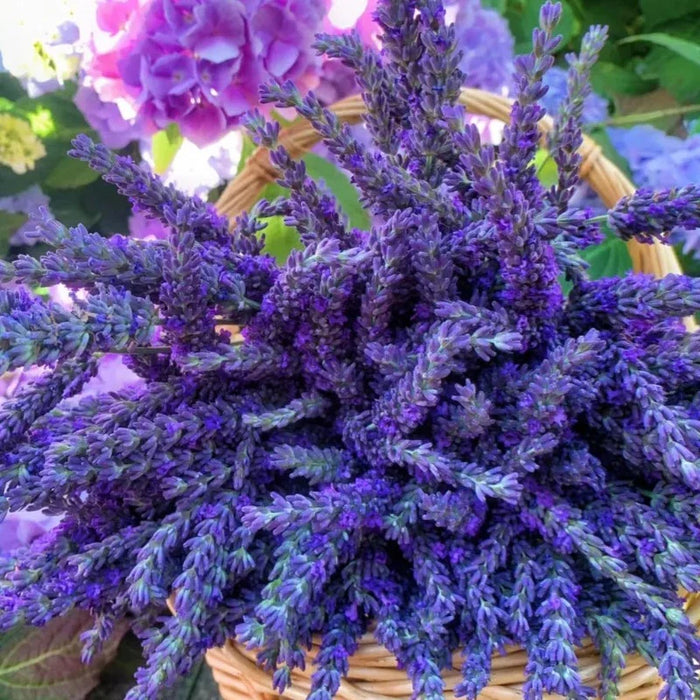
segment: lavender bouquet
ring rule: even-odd
[[[700,279],[636,275],[591,281],[577,251],[601,239],[600,222],[568,205],[578,175],[581,113],[590,69],[606,33],[594,26],[571,61],[567,93],[551,143],[559,183],[545,190],[534,171],[544,74],[552,64],[559,5],[545,4],[531,54],[516,60],[517,101],[499,147],[483,146],[455,102],[464,77],[441,3],[435,0],[383,0],[376,16],[384,36],[381,55],[351,37],[323,37],[319,47],[354,68],[364,92],[374,147],[368,150],[312,95],[303,98],[290,83],[265,87],[263,100],[295,109],[314,124],[337,160],[350,171],[376,224],[368,231],[348,228],[337,205],[276,142],[278,127],[253,114],[248,125],[257,142],[270,147],[289,197],[260,204],[230,227],[208,204],[183,196],[129,161],[78,137],[72,154],[88,162],[140,208],[170,227],[170,240],[147,242],[116,236],[109,239],[44,218],[37,226],[53,252],[2,264],[1,280],[88,290],[69,311],[17,288],[0,291],[0,371],[37,364],[52,368],[0,409],[2,509],[37,508],[64,515],[59,527],[4,565],[0,625],[41,624],[77,606],[95,614],[95,629],[85,638],[88,659],[109,636],[117,620],[133,613],[149,659],[128,699],[152,699],[208,648],[232,637],[259,649],[258,663],[274,671],[274,686],[283,691],[315,633],[323,635],[309,700],[327,700],[335,694],[360,635],[371,629],[408,672],[417,699],[443,698],[442,672],[457,647],[464,650],[463,680],[457,693],[472,699],[489,683],[491,655],[508,643],[528,650],[526,699],[553,692],[575,699],[595,695],[578,673],[575,648],[589,635],[602,653],[601,698],[613,698],[625,655],[635,650],[660,670],[668,700],[697,698],[700,643],[678,590],[700,591],[700,334],[687,334],[681,318],[700,310]],[[700,187],[688,187],[628,196],[608,214],[607,223],[620,237],[652,241],[674,226],[700,226]],[[108,353],[120,353],[144,381],[135,389],[72,400]],[[297,228],[305,247],[280,266],[262,252],[263,218],[275,214]],[[163,618],[163,604],[171,595],[176,615]]]

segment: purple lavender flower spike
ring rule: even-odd
[[[700,228],[700,186],[695,184],[656,192],[645,188],[638,190],[635,194],[622,198],[611,211],[608,218],[610,225],[617,234],[625,240],[633,238],[645,243],[650,243],[657,239],[663,240],[671,229],[676,227],[690,230]]]
[[[517,100],[501,146],[484,146],[455,103],[461,78],[455,28],[446,27],[444,7],[436,0],[382,0],[377,8],[384,51],[363,47],[357,37],[321,37],[318,43],[357,74],[369,111],[370,150],[315,98],[280,80],[263,89],[264,100],[295,109],[320,131],[330,152],[348,169],[374,222],[369,231],[350,229],[337,202],[277,142],[280,130],[257,113],[247,119],[253,139],[268,147],[289,195],[254,207],[231,224],[199,199],[186,197],[131,162],[80,136],[74,150],[162,228],[155,239],[104,238],[39,213],[33,222],[50,252],[0,265],[0,370],[28,367],[35,378],[0,406],[0,514],[42,510],[62,518],[50,533],[0,559],[0,630],[21,622],[41,624],[75,607],[93,611],[96,626],[84,636],[87,660],[122,619],[134,613],[147,660],[127,698],[153,700],[210,648],[232,637],[253,649],[277,692],[290,687],[315,634],[323,640],[311,673],[310,700],[329,700],[337,693],[360,639],[369,629],[406,671],[416,697],[444,699],[443,673],[459,648],[464,656],[457,694],[475,700],[490,682],[493,654],[514,643],[528,652],[524,693],[535,700],[549,693],[584,699],[594,694],[576,661],[576,647],[589,636],[601,652],[601,696],[614,697],[627,654],[639,653],[659,670],[667,698],[693,700],[699,693],[700,640],[677,591],[700,589],[700,334],[686,332],[682,318],[700,309],[698,281],[674,274],[661,280],[637,274],[591,282],[578,252],[600,236],[599,222],[571,199],[590,68],[605,33],[594,27],[571,64],[569,88],[553,143],[561,181],[547,193],[531,169],[559,7],[545,4],[531,55],[517,59]],[[178,92],[227,84],[226,72],[250,59],[240,40],[240,3],[173,2],[159,3],[161,29],[200,51],[194,68],[179,56],[149,67],[148,79],[170,107]],[[695,185],[657,193],[642,191],[622,201],[608,216],[620,236],[650,240],[674,225],[697,226],[699,194]],[[304,60],[279,32],[257,28],[269,72],[305,71]],[[263,252],[266,219],[283,215],[305,245],[280,264]],[[35,296],[16,283],[66,286],[72,295],[71,309]],[[134,372],[127,387],[98,381],[107,357]],[[266,2],[261,17],[287,18],[289,8],[315,16],[317,4]],[[221,100],[208,124],[241,105],[233,91],[210,96]],[[161,609],[169,599],[177,614],[164,620]],[[223,30],[216,38],[202,29],[214,25]]]

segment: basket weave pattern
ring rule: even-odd
[[[370,633],[361,638],[358,649],[351,658],[348,677],[343,680],[336,696],[336,700],[408,700],[411,696],[411,684],[404,671],[398,670],[395,657],[376,641]],[[272,677],[255,664],[255,653],[230,640],[223,647],[209,650],[206,657],[224,700],[279,700],[280,696],[272,690]],[[492,673],[489,685],[479,696],[479,700],[523,700],[522,685],[525,680],[524,670],[527,662],[527,653],[519,647],[507,647],[505,655],[495,654],[492,660]],[[637,654],[627,658],[627,665],[619,682],[620,700],[656,700],[662,684],[655,669]],[[314,644],[308,655],[309,662],[305,671],[295,669],[292,673],[292,684],[281,697],[291,700],[305,700],[310,691],[310,677],[314,670],[311,661],[319,650],[319,639],[315,639]],[[600,668],[600,659],[592,643],[585,643],[577,652],[581,677],[585,683],[597,688]],[[456,700],[452,690],[462,679],[460,654],[453,655],[453,669],[442,674],[446,685],[445,696],[447,700]],[[687,611],[695,626],[700,625],[700,596],[696,595],[688,598]],[[552,699],[562,697],[557,695],[546,695]]]
[[[351,659],[348,677],[341,682],[337,700],[408,700],[411,696],[411,685],[405,673],[397,668],[397,660],[368,633],[360,639],[357,651]],[[277,700],[281,697],[272,690],[272,677],[255,664],[255,651],[248,650],[230,639],[223,647],[209,650],[206,657],[224,700]],[[278,177],[278,172],[270,163],[267,149],[259,148],[251,157],[237,177],[226,188],[217,203],[218,210],[231,219],[251,207],[257,200],[263,188]],[[599,146],[585,135],[580,151],[582,157],[581,176],[597,193],[607,207],[612,207],[621,197],[633,193],[635,188],[617,167],[604,157]],[[479,696],[481,700],[523,700],[522,687],[527,656],[521,647],[508,647],[505,655],[494,654],[490,684]],[[638,655],[629,656],[619,687],[621,700],[655,700],[662,685],[655,669]],[[672,248],[659,243],[648,245],[630,241],[628,247],[635,271],[661,276],[682,272]],[[511,101],[480,90],[464,88],[459,99],[470,113],[504,121],[509,119]],[[319,136],[307,121],[300,121],[282,131],[279,140],[294,157],[301,156],[319,141]],[[292,671],[292,683],[282,697],[292,700],[305,700],[310,690],[310,677],[314,670],[311,661],[318,651],[319,640],[315,638],[306,669]],[[579,668],[583,681],[596,688],[601,661],[593,645],[588,641],[578,650]],[[342,121],[353,124],[361,122],[365,107],[360,95],[337,102],[332,109]],[[453,669],[444,673],[447,700],[454,699],[453,689],[461,680],[459,653],[453,657]],[[687,598],[687,610],[692,623],[700,627],[700,594]],[[546,117],[539,124],[544,137],[553,128],[552,120]],[[689,319],[686,326],[692,331],[696,325]]]

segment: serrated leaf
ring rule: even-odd
[[[56,165],[45,178],[44,183],[48,187],[56,189],[72,189],[81,187],[95,181],[99,178],[99,174],[84,162],[65,155]]]
[[[28,627],[17,628],[0,636],[0,697],[5,700],[82,700],[98,683],[100,671],[115,654],[119,640],[126,630],[126,625],[121,625],[102,651],[89,666],[82,663],[80,635],[92,626],[92,618],[87,612],[75,610],[50,622],[42,628]]]
[[[172,122],[166,128],[159,131],[152,136],[152,150],[154,162],[154,170],[156,174],[161,175],[166,171],[172,162],[184,140],[177,124]]]
[[[619,41],[619,43],[623,44],[644,41],[665,47],[682,57],[700,66],[700,44],[683,39],[679,37],[660,32],[635,35]]]
[[[343,212],[348,216],[349,226],[365,230],[369,228],[370,222],[369,216],[360,201],[358,192],[345,173],[332,163],[313,153],[308,153],[303,157],[309,176],[318,181],[322,181],[337,199]]]

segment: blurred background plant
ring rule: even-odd
[[[312,47],[315,33],[356,30],[367,45],[380,45],[372,17],[375,0],[23,0],[6,7],[0,29],[0,257],[11,259],[21,254],[40,255],[44,250],[32,236],[31,213],[44,206],[67,225],[83,224],[100,234],[127,233],[141,238],[165,236],[162,226],[133,211],[88,166],[65,155],[71,139],[81,132],[137,159],[186,192],[213,201],[254,150],[239,128],[241,116],[257,104],[257,85],[271,78],[290,79],[305,90],[313,89],[328,104],[357,91],[351,71],[336,61],[318,57]],[[637,185],[660,188],[700,181],[700,5],[696,0],[563,0],[563,43],[558,55],[559,69],[550,72],[545,106],[553,115],[566,89],[566,53],[578,48],[582,34],[590,24],[608,24],[610,39],[592,73],[595,92],[584,105],[588,132]],[[118,649],[107,649],[88,674],[80,675],[80,636],[87,622],[77,616],[61,628],[24,629],[0,639],[0,698],[10,700],[33,697],[29,689],[41,683],[66,700],[120,698],[141,657],[135,638],[127,633]],[[541,0],[452,0],[447,7],[457,29],[468,85],[508,95],[514,54],[528,50]],[[348,177],[320,150],[305,157],[308,173],[336,193],[353,225],[364,228],[369,223]],[[54,517],[33,513],[16,515],[0,524],[0,553],[27,546],[55,523]],[[587,254],[593,277],[623,274],[632,266],[624,243],[612,236]],[[115,357],[107,357],[87,391],[108,390],[137,379]],[[700,276],[700,231],[673,235],[685,271]],[[174,695],[180,700],[216,697],[209,673],[202,665]],[[281,220],[268,229],[266,245],[270,253],[283,260],[299,241]],[[0,378],[0,401],[8,399],[30,377],[21,372]],[[541,180],[555,183],[556,169],[543,148],[536,157]],[[475,118],[485,138],[499,140],[500,125]],[[583,206],[599,207],[594,194],[582,186],[577,196]],[[66,289],[34,290],[70,305]],[[270,199],[283,191],[272,184],[261,195]],[[56,663],[40,662],[49,650]]]

